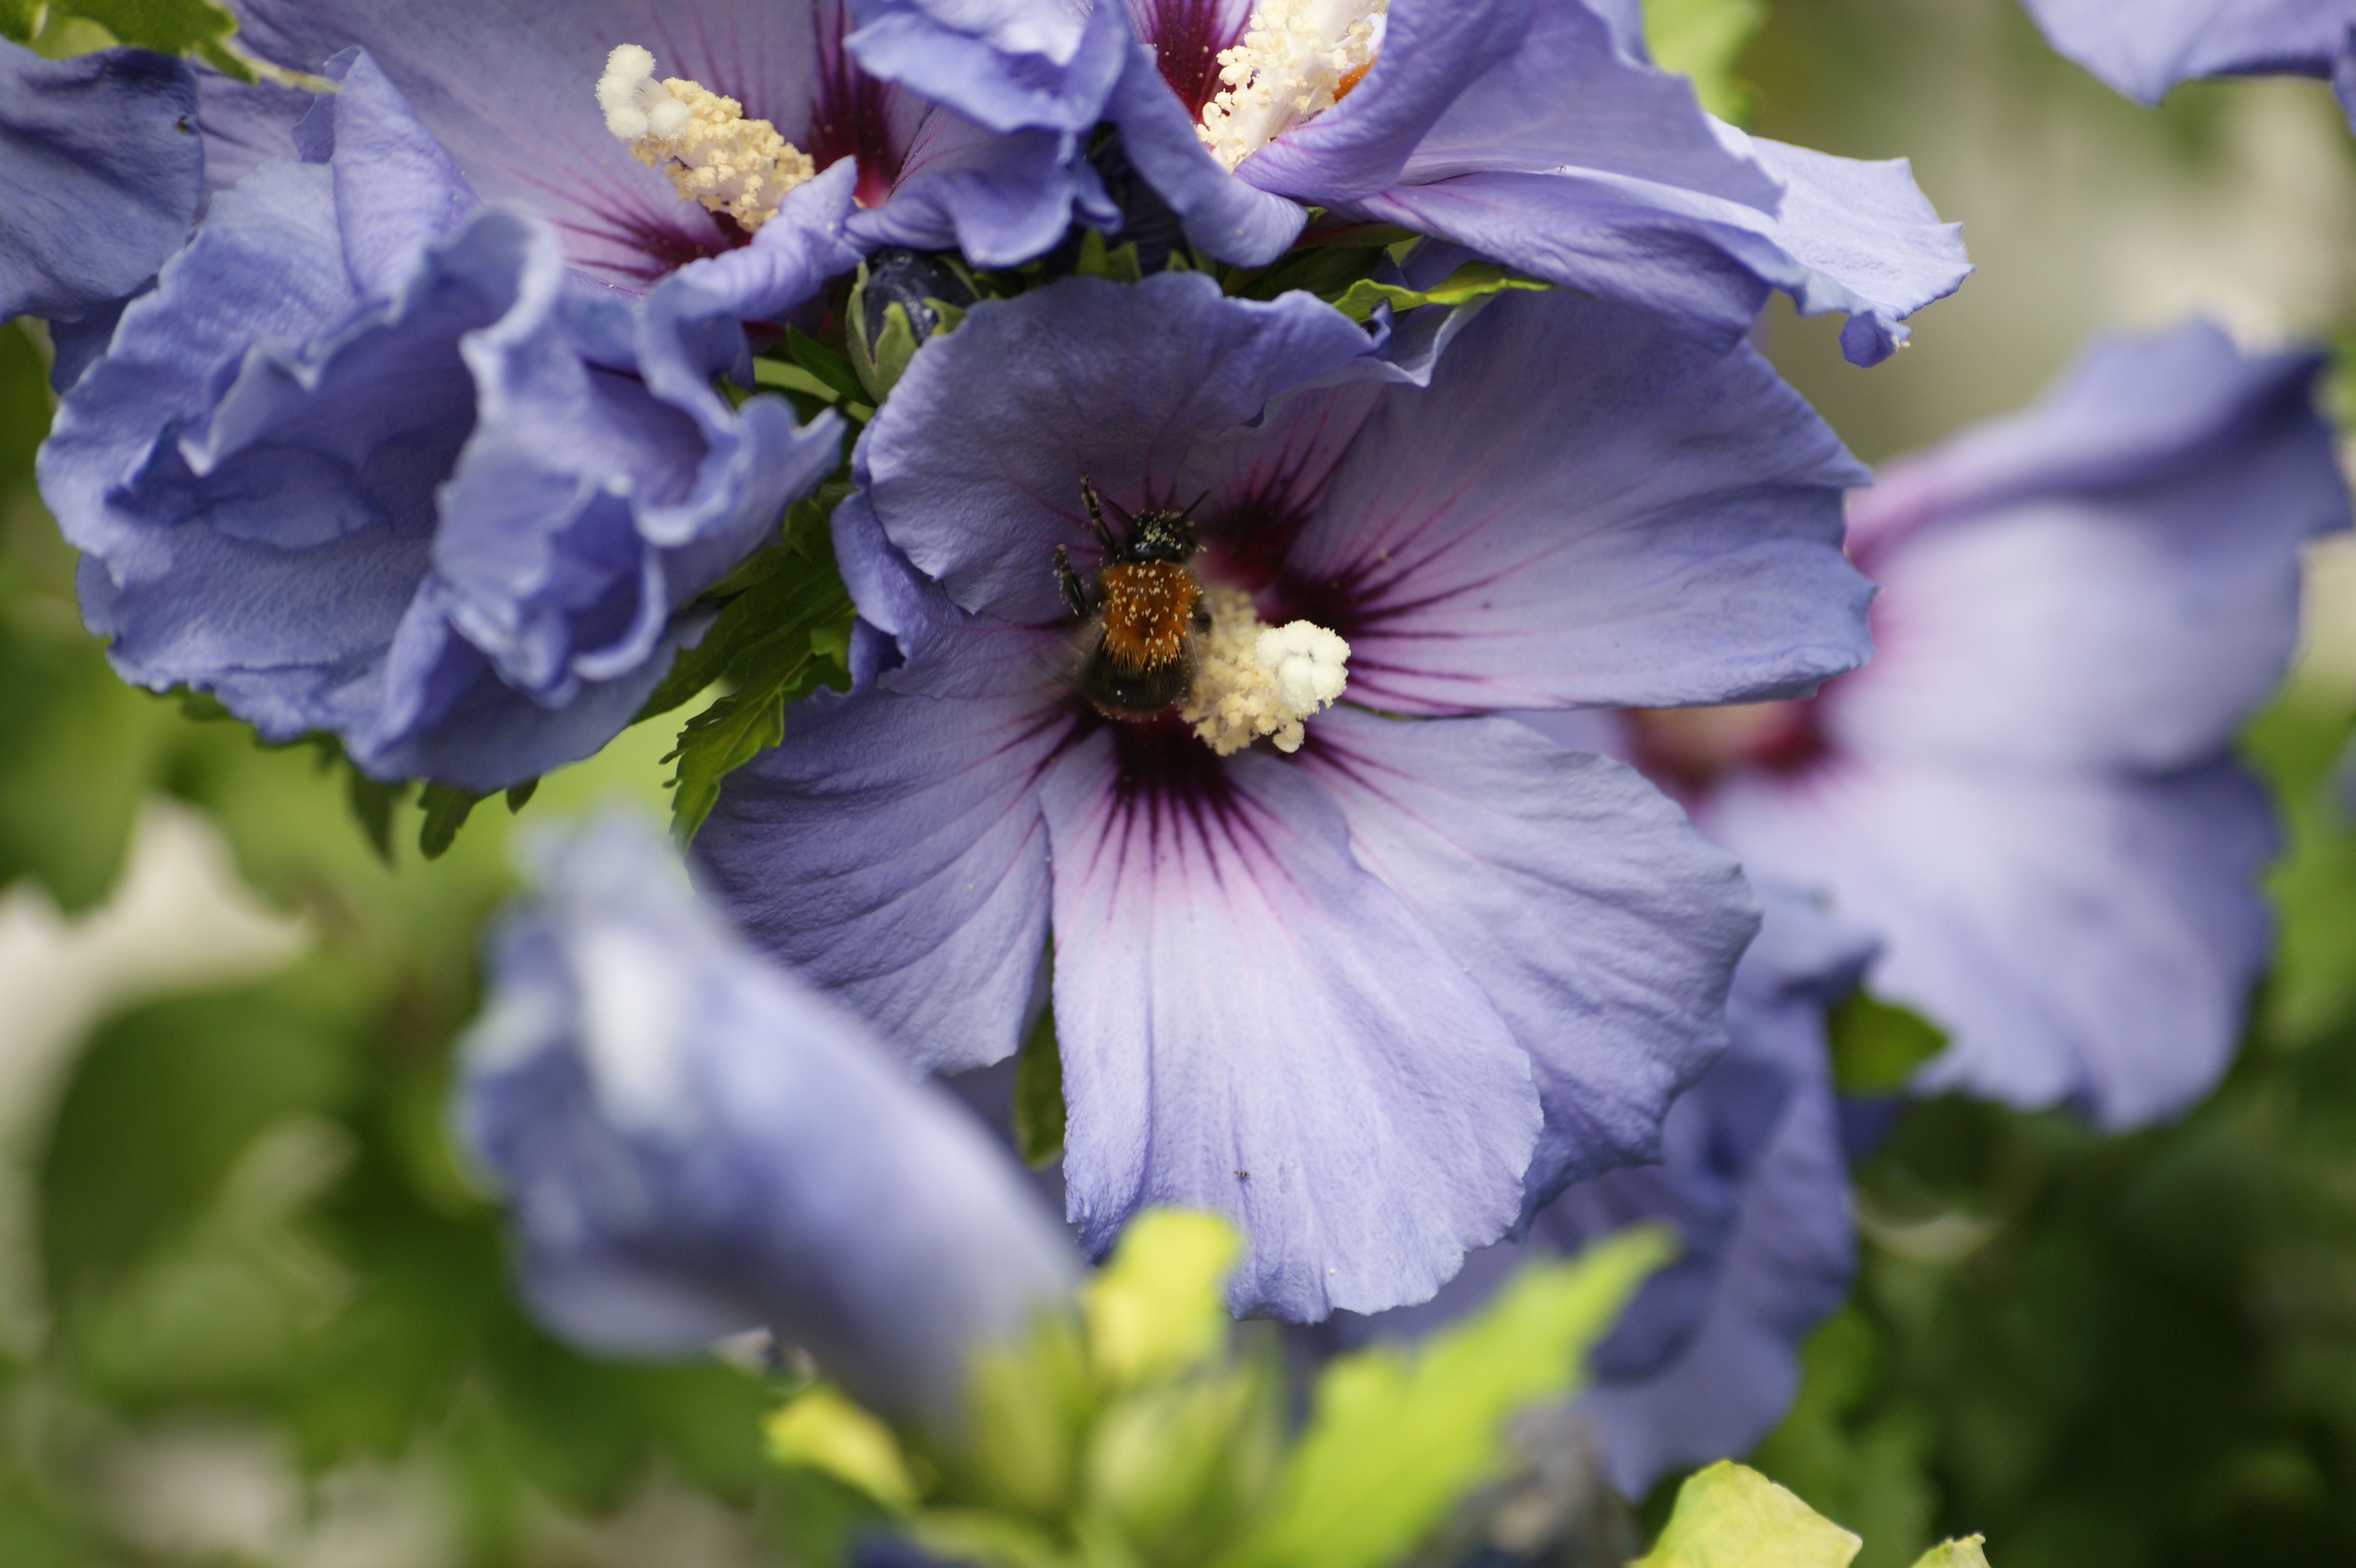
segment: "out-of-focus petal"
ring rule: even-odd
[[[2281,73],[2328,76],[2348,50],[2351,27],[2356,26],[2356,5],[2346,0],[2023,0],[2055,48],[2122,92],[2153,104],[2177,81],[2214,75]]]
[[[1874,615],[1878,659],[1826,695],[1822,721],[1836,744],[1864,757],[1942,759],[1969,765],[2173,769],[2222,754],[2251,711],[2281,679],[2297,636],[2302,542],[2349,522],[2349,500],[2329,431],[2312,405],[2318,355],[2241,356],[2215,328],[2197,324],[2159,337],[2097,343],[2039,404],[1890,467],[1850,506],[1854,553],[1885,589]]]
[[[1758,873],[1829,889],[1840,916],[1875,932],[1884,948],[1869,981],[1875,993],[1913,1008],[1949,1032],[1950,1047],[1923,1070],[1925,1088],[1956,1088],[2029,1108],[2069,1103],[2107,1128],[2128,1127],[2178,1112],[2212,1087],[2233,1054],[2249,993],[2264,965],[2270,925],[2256,883],[2277,842],[2265,792],[2228,760],[2163,777],[2129,777],[1837,758],[1793,775],[1738,778],[1712,798],[1703,824]]]
[[[1728,1014],[1736,1046],[1670,1113],[1662,1167],[1615,1172],[1570,1193],[1537,1222],[1554,1245],[1576,1249],[1615,1222],[1706,1213],[1716,1224],[1705,1231],[1684,1225],[1688,1250],[1637,1296],[1592,1359],[1596,1380],[1582,1403],[1603,1433],[1606,1471],[1624,1495],[1640,1498],[1671,1470],[1748,1453],[1786,1414],[1799,1384],[1798,1349],[1809,1333],[1847,1297],[1857,1258],[1846,1162],[1826,1042],[1825,1009],[1853,987],[1873,944],[1783,889],[1769,889],[1762,934],[1737,972]],[[1665,1205],[1646,1206],[1642,1195],[1654,1187],[1683,1188]],[[1615,1205],[1614,1191],[1638,1199]]]
[[[651,827],[610,818],[541,855],[539,892],[498,933],[489,1004],[466,1041],[458,1118],[463,1140],[511,1202],[523,1240],[523,1282],[536,1310],[559,1331],[595,1350],[656,1355],[694,1352],[716,1334],[760,1324],[812,1353],[825,1371],[881,1410],[954,1430],[973,1351],[1022,1335],[1036,1315],[1060,1310],[1079,1277],[1077,1255],[1015,1166],[944,1092],[905,1079],[873,1035],[794,976],[753,955],[725,926],[694,900]]]

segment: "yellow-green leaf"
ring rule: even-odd
[[[915,1504],[919,1488],[895,1435],[883,1422],[828,1385],[811,1387],[767,1417],[763,1424],[766,1451],[776,1463],[818,1470],[857,1489],[894,1511],[905,1511]]]
[[[1212,1214],[1156,1208],[1139,1215],[1124,1232],[1109,1263],[1084,1287],[1083,1303],[1092,1360],[1104,1380],[1117,1387],[1173,1373],[1215,1352],[1225,1341],[1228,1324],[1221,1289],[1239,1247],[1239,1236],[1226,1220]]]
[[[1795,1495],[1748,1467],[1722,1460],[1693,1475],[1681,1487],[1671,1518],[1653,1551],[1629,1568],[1847,1568],[1861,1547],[1861,1539],[1820,1516]]]
[[[1426,305],[1462,305],[1507,290],[1542,290],[1551,286],[1542,281],[1515,275],[1495,263],[1472,262],[1460,266],[1440,284],[1428,290],[1416,290],[1364,278],[1354,281],[1334,301],[1335,307],[1356,322],[1365,322],[1377,304],[1387,300],[1397,313]]]
[[[1644,14],[1648,47],[1661,68],[1690,77],[1705,109],[1736,124],[1747,121],[1755,109],[1755,93],[1732,74],[1744,50],[1767,18],[1766,0],[1644,0]]]
[[[1914,1568],[1990,1568],[1983,1549],[1985,1537],[1974,1536],[1945,1541],[1929,1551],[1917,1560]]]
[[[1427,1340],[1411,1354],[1385,1347],[1337,1359],[1318,1380],[1310,1426],[1278,1479],[1274,1500],[1220,1562],[1220,1568],[1373,1568],[1405,1556],[1466,1494],[1501,1472],[1507,1418],[1537,1402],[1569,1393],[1582,1380],[1586,1350],[1607,1331],[1633,1291],[1674,1250],[1665,1231],[1645,1228],[1623,1232],[1569,1262],[1526,1267],[1482,1314]]]
[[[44,31],[56,30],[68,17],[80,17],[104,27],[120,43],[169,54],[195,54],[231,74],[250,80],[251,67],[227,47],[237,29],[236,18],[227,8],[209,0],[51,0]]]

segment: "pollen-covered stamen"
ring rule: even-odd
[[[1235,587],[1206,588],[1204,600],[1211,618],[1210,630],[1203,637],[1194,685],[1180,709],[1180,717],[1194,725],[1194,734],[1218,756],[1231,756],[1261,737],[1269,737],[1280,752],[1295,752],[1305,741],[1305,720],[1338,700],[1345,686],[1349,644],[1336,633],[1303,619],[1271,628],[1258,621],[1249,595]]]
[[[609,132],[627,143],[639,161],[663,173],[680,194],[715,212],[724,212],[747,232],[756,231],[775,211],[787,193],[816,175],[814,160],[785,140],[769,121],[745,118],[740,102],[683,78],[654,80],[655,57],[640,45],[624,44],[613,49],[595,90]]]
[[[1363,77],[1377,49],[1387,0],[1263,0],[1251,15],[1240,43],[1218,54],[1223,89],[1204,109],[1197,133],[1221,165],[1230,170],[1291,124],[1330,107]]]

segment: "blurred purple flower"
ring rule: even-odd
[[[1682,1243],[1677,1258],[1646,1283],[1590,1359],[1590,1384],[1580,1403],[1601,1434],[1606,1476],[1623,1494],[1639,1498],[1665,1473],[1751,1450],[1785,1414],[1798,1384],[1797,1346],[1847,1296],[1856,1261],[1847,1167],[1826,1041],[1825,1012],[1853,988],[1873,944],[1830,920],[1807,899],[1768,886],[1761,934],[1741,960],[1728,999],[1730,1047],[1667,1112],[1659,1164],[1617,1170],[1572,1187],[1534,1218],[1526,1236],[1477,1253],[1432,1302],[1366,1319],[1336,1321],[1333,1342],[1417,1337],[1476,1309],[1532,1254],[1572,1254],[1614,1230],[1645,1221],[1669,1224]]]
[[[212,199],[205,220],[70,388],[38,462],[43,497],[80,551],[82,610],[125,679],[160,690],[180,683],[211,693],[270,739],[333,732],[369,774],[426,777],[483,791],[592,753],[627,722],[691,630],[673,615],[773,532],[782,507],[834,467],[840,437],[831,415],[803,429],[774,396],[731,410],[711,383],[745,353],[737,322],[691,289],[674,287],[636,304],[574,277],[549,223],[485,206],[367,56],[336,60],[341,91],[318,99],[288,136],[300,156],[270,160]]]
[[[953,1429],[972,1350],[1022,1335],[1035,1316],[1067,1306],[1081,1267],[1069,1239],[1014,1164],[944,1090],[913,1081],[862,1024],[755,952],[690,889],[671,850],[649,826],[616,816],[541,847],[533,897],[505,919],[492,945],[488,1002],[463,1045],[457,1135],[510,1204],[520,1236],[522,1288],[536,1313],[560,1334],[596,1352],[644,1355],[695,1354],[718,1337],[765,1326],[878,1411]]]
[[[2098,340],[2038,404],[1889,467],[1850,505],[1850,553],[1882,589],[1873,609],[1876,660],[1804,704],[1636,716],[1631,746],[1642,767],[1685,791],[1699,822],[1758,874],[1830,893],[1837,909],[1883,944],[1869,985],[1946,1029],[1952,1043],[1920,1080],[2032,1107],[2068,1103],[2113,1129],[2174,1114],[2208,1090],[2230,1058],[2269,933],[2255,880],[2276,846],[2268,801],[2231,756],[2238,728],[2281,679],[2297,634],[2301,543],[2350,520],[2330,434],[2311,403],[2318,354],[2243,355],[2214,328],[2197,324],[2148,338]]]
[[[2351,117],[2356,117],[2356,0],[2023,0],[2054,47],[2123,93],[2154,104],[2179,81],[2226,75],[2296,74],[2330,80]]]
[[[116,48],[53,61],[0,38],[0,322],[24,313],[72,322],[145,284],[185,238],[199,201],[203,152],[194,124],[198,101],[195,73],[185,62],[141,50]]]
[[[1787,292],[1804,313],[1847,313],[1844,349],[1858,364],[1877,363],[1907,336],[1900,319],[1954,289],[1969,271],[1954,227],[1939,223],[1902,161],[1867,165],[1749,137],[1702,113],[1689,85],[1616,47],[1611,24],[1579,0],[1398,0],[1385,9],[1370,0],[1269,0],[1256,12],[1316,65],[1309,77],[1273,83],[1261,108],[1223,81],[1222,52],[1249,48],[1253,0],[1108,0],[1086,16],[1045,0],[874,0],[876,20],[850,41],[870,69],[907,81],[980,120],[1001,105],[1081,102],[1080,84],[1101,76],[1102,40],[1124,22],[1135,34],[1105,113],[1119,126],[1125,156],[1213,256],[1250,265],[1270,262],[1300,235],[1310,206],[1352,220],[1401,224],[1574,289],[1659,310],[1726,345],[1746,330],[1771,291]]]
[[[1228,1213],[1250,1238],[1232,1304],[1303,1319],[1420,1299],[1563,1181],[1653,1154],[1664,1109],[1719,1046],[1724,986],[1754,918],[1735,869],[1626,767],[1554,746],[1494,712],[1545,704],[1694,702],[1804,688],[1863,658],[1863,586],[1837,551],[1838,489],[1863,478],[1832,435],[1747,347],[1718,356],[1645,314],[1564,293],[1497,301],[1462,331],[1423,389],[1371,355],[1365,332],[1306,295],[1261,305],[1222,297],[1207,278],[1168,274],[1132,287],[1077,279],[977,308],[955,334],[927,346],[862,440],[836,544],[865,622],[861,685],[795,710],[784,742],[732,777],[697,851],[750,931],[874,1018],[926,1068],[960,1070],[1012,1051],[1050,926],[1068,1116],[1066,1170],[1070,1213],[1098,1251],[1141,1205],[1164,1201]],[[1215,755],[1172,714],[1141,723],[1100,719],[1081,698],[1052,553],[1096,559],[1081,505],[1082,475],[1132,511],[1201,497],[1199,575],[1270,623],[1306,618],[1349,639],[1351,703],[1314,718],[1300,752]]]

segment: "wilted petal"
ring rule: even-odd
[[[741,328],[681,294],[631,306],[579,290],[548,227],[514,211],[484,209],[368,58],[334,61],[342,90],[321,98],[293,134],[306,161],[273,160],[216,198],[197,236],[124,315],[106,355],[74,385],[39,461],[45,498],[85,557],[84,613],[128,680],[209,690],[273,740],[320,729],[339,735],[363,769],[490,790],[586,755],[621,727],[671,659],[675,612],[766,535],[781,506],[834,462],[834,429],[797,430],[780,399],[728,409],[710,382],[744,355]]]
[[[857,177],[856,162],[844,159],[787,194],[777,210],[745,246],[689,263],[675,276],[725,301],[737,315],[749,320],[776,318],[816,295],[828,281],[856,267],[865,252],[847,233]]]

